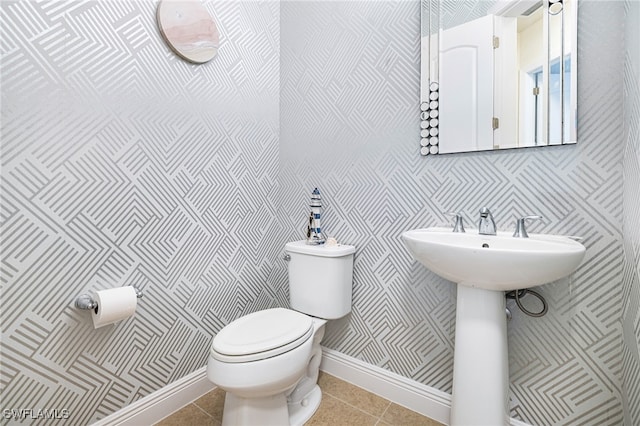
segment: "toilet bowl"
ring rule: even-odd
[[[292,309],[276,308],[255,312],[237,319],[226,326],[215,336],[211,347],[207,368],[208,379],[226,392],[222,424],[226,426],[237,425],[303,425],[313,414],[321,402],[321,392],[317,383],[322,352],[320,344],[323,337],[327,320],[342,317],[351,311],[351,290],[354,247],[341,245],[331,247],[309,246],[302,242],[287,243],[290,295]]]
[[[241,397],[248,398],[259,398],[290,390],[301,378],[311,353],[314,330],[311,318],[298,312],[281,308],[277,308],[257,312],[247,315],[225,327],[214,339],[207,368],[209,377],[215,377],[218,386]],[[258,332],[265,332],[261,337]]]

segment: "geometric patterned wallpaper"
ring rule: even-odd
[[[549,313],[543,318],[527,317],[509,302],[514,314],[509,326],[511,416],[536,425],[620,425],[639,409],[638,381],[623,384],[623,369],[638,375],[637,348],[630,347],[625,360],[622,354],[622,305],[632,285],[637,293],[637,243],[625,242],[636,249],[624,257],[623,199],[638,197],[637,184],[623,190],[624,126],[623,80],[625,11],[622,2],[580,1],[578,145],[572,146],[449,155],[421,158],[418,149],[420,2],[392,1],[360,2],[346,1],[281,3],[280,201],[290,239],[302,234],[307,206],[302,202],[316,186],[323,194],[323,231],[356,246],[353,309],[351,316],[328,323],[324,345],[446,392],[451,392],[456,288],[413,261],[399,238],[402,230],[451,223],[444,211],[462,211],[468,227],[475,227],[479,207],[490,207],[501,230],[512,230],[518,216],[538,213],[546,219],[531,224],[531,231],[581,236],[588,251],[584,263],[572,276],[538,288],[549,304]],[[630,304],[625,328],[638,335],[638,305]],[[627,212],[628,226],[638,228],[638,210]],[[284,267],[277,262],[275,275],[283,276]],[[622,291],[625,272],[632,281]],[[623,407],[623,389],[629,406]]]
[[[279,2],[205,2],[221,33],[219,55],[206,65],[192,65],[178,58],[165,44],[156,26],[157,1],[57,1],[0,1],[1,54],[2,198],[0,219],[2,228],[1,301],[1,409],[68,409],[71,424],[84,425],[95,421],[204,366],[213,334],[238,315],[277,305],[274,295],[265,285],[270,267],[270,244],[277,229],[272,194],[277,183],[279,67]],[[133,284],[144,290],[135,317],[94,331],[89,312],[73,308],[74,299],[85,291]]]
[[[283,243],[303,236],[311,189],[318,186],[323,195],[323,229],[356,248],[352,315],[329,323],[324,345],[444,391],[451,392],[456,288],[411,260],[398,235],[406,229],[450,223],[442,212],[460,209],[471,228],[481,205],[491,207],[500,229],[511,229],[517,215],[540,213],[546,221],[531,224],[531,231],[583,236],[588,250],[584,265],[571,277],[539,288],[551,306],[546,317],[534,319],[515,312],[509,327],[512,416],[532,424],[612,425],[640,423],[639,297],[638,196],[638,47],[624,42],[623,22],[637,22],[637,2],[580,2],[579,143],[574,146],[423,157],[418,152],[420,2],[416,1],[265,1],[203,1],[221,31],[219,55],[205,65],[192,65],[177,58],[164,43],[155,25],[156,0],[90,1],[0,1],[1,166],[0,375],[2,409],[68,409],[74,425],[95,421],[205,365],[212,335],[241,314],[288,303]],[[73,309],[74,297],[89,290],[133,284],[144,290],[135,317],[94,331],[88,312]]]

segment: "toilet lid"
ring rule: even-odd
[[[259,354],[267,353],[270,357],[292,349],[298,346],[308,339],[313,333],[313,322],[311,317],[292,310],[281,308],[275,308],[256,312],[242,317],[225,326],[215,337],[212,344],[212,356],[221,355],[228,363],[232,357],[239,357],[246,361],[248,354],[252,360],[264,358]]]

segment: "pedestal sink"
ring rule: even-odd
[[[451,229],[434,227],[407,231],[402,234],[403,241],[415,259],[437,274],[457,284],[457,303],[451,426],[496,426],[509,424],[508,405],[508,373],[507,340],[504,291],[522,289],[551,282],[564,277],[575,271],[582,261],[586,247],[571,238],[551,235],[529,234],[529,238],[513,238],[510,233],[498,232],[496,236],[479,235],[477,230],[469,230],[465,233],[453,233]]]

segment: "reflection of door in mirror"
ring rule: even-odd
[[[543,10],[541,6],[534,11],[517,17],[517,29],[514,35],[517,39],[519,55],[518,59],[519,99],[519,106],[517,147],[536,146],[544,143],[544,134],[543,130],[545,123],[544,114],[544,105],[542,93],[543,87],[543,74],[544,52],[542,40],[543,28]]]
[[[560,75],[560,62],[558,57],[551,62],[549,78],[550,83],[549,92],[549,145],[556,145],[570,140],[571,135],[570,130],[571,111],[570,106],[571,88],[570,84],[563,84]],[[540,94],[540,89],[543,85],[543,75],[542,66],[534,71],[526,74],[525,88],[520,97],[527,106],[523,107],[529,112],[521,115],[521,120],[527,124],[522,126],[523,131],[520,137],[520,146],[533,146],[543,144],[543,125],[544,119],[542,98]],[[565,56],[564,73],[564,81],[568,82],[571,78],[571,67],[570,58]],[[564,134],[561,140],[560,126],[564,126]],[[561,96],[560,90],[564,90]],[[561,102],[565,104],[561,108]]]
[[[493,148],[513,148],[518,146],[518,128],[519,124],[518,111],[519,88],[518,79],[519,62],[521,57],[518,53],[518,18],[513,17],[495,16],[494,21],[495,40],[494,61],[495,65],[494,76],[495,87],[494,92],[495,101],[494,116],[499,120],[494,131],[494,141]]]
[[[493,16],[489,15],[443,31],[441,39],[440,56],[440,138],[448,141],[447,145],[441,145],[440,153],[485,150],[493,149],[493,130],[492,126],[493,108],[493,85],[484,83],[493,81]]]
[[[517,34],[519,58],[519,84],[520,112],[518,120],[519,129],[518,146],[556,145],[576,139],[571,133],[571,39],[562,30],[562,21],[556,16],[550,15],[548,24],[549,32],[549,67],[545,73],[545,53],[539,37],[544,30],[542,5],[534,11],[517,18]],[[547,90],[544,77],[549,74],[548,105],[544,102],[543,90]],[[570,2],[565,0],[564,5],[564,13],[570,13]],[[560,53],[564,50],[564,68],[560,63]],[[548,134],[544,131],[548,111]],[[564,127],[564,133],[561,138],[560,127]],[[565,78],[559,77],[562,72]]]

